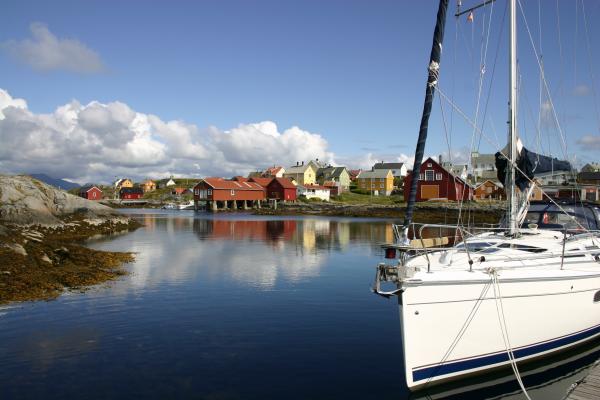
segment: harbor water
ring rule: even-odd
[[[59,399],[70,398],[105,399],[158,398],[237,399],[281,398],[294,399],[523,398],[510,373],[501,373],[431,393],[412,395],[406,390],[402,360],[402,345],[397,300],[378,297],[370,292],[376,266],[383,255],[378,243],[392,240],[392,220],[324,217],[267,217],[238,213],[212,215],[190,211],[124,210],[145,225],[135,232],[92,240],[87,245],[97,249],[136,252],[136,261],[126,267],[130,273],[118,280],[83,291],[71,291],[50,302],[13,303],[0,309],[0,399]],[[557,358],[529,366],[524,382],[545,399],[561,399],[572,382],[583,376],[600,354],[596,343]]]

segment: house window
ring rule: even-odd
[[[432,164],[431,163],[427,163],[427,167],[432,167]]]
[[[420,181],[424,180],[424,175],[425,174],[421,173],[419,175],[419,180],[422,180]]]
[[[212,189],[208,189],[207,192],[208,195],[212,195]]]
[[[195,189],[194,192],[195,195],[199,195],[200,194],[200,190],[199,189]]]
[[[442,179],[442,174],[440,173],[436,173],[436,179],[437,181],[441,181]]]
[[[231,190],[231,196],[235,196],[235,190]]]
[[[434,181],[434,174],[435,174],[434,170],[426,170],[425,173],[425,181]]]

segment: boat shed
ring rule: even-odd
[[[79,189],[78,195],[83,198],[90,200],[95,200],[97,201],[102,199],[102,190],[100,189],[96,186],[92,185],[88,185],[83,187]]]
[[[267,194],[269,199],[274,199],[286,202],[292,201],[296,201],[297,197],[297,187],[292,183],[290,179],[284,178],[273,178],[267,187]]]
[[[474,192],[473,188],[466,181],[459,177],[452,174],[429,156],[421,165],[419,179],[417,187],[416,200],[418,202],[439,199],[454,201],[465,200],[472,200]],[[411,174],[408,174],[404,181],[404,198],[408,199],[411,183]]]
[[[199,207],[199,202],[207,202],[207,210],[214,211],[221,209],[239,209],[237,208],[247,209],[250,207],[256,207],[260,208],[261,204],[266,198],[266,190],[259,184],[255,182],[241,182],[228,180],[221,178],[212,177],[204,179],[194,186],[194,202],[196,211]]]
[[[142,188],[138,187],[124,187],[120,189],[119,194],[120,199],[125,200],[131,200],[138,199],[142,198],[144,193]]]

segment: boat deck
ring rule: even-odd
[[[565,398],[565,400],[595,400],[600,399],[600,362],[597,362],[586,377],[573,388]]]

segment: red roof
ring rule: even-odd
[[[248,178],[241,176],[236,176],[232,178],[232,181],[245,182],[249,181],[248,180]]]
[[[271,182],[273,178],[267,178],[251,177],[253,178],[249,178],[249,182],[253,182],[257,183],[263,187],[266,187]]]
[[[275,167],[268,168],[265,172],[266,175],[270,175],[274,176],[284,168],[280,166],[273,166]]]
[[[278,182],[284,189],[296,189],[296,185],[294,185],[290,179],[284,178],[274,178],[274,180]]]
[[[311,184],[306,184],[308,185],[302,185],[306,188],[309,189],[332,190],[330,189],[332,188],[319,185]]]
[[[221,178],[205,178],[203,181],[214,189],[239,190],[264,190],[264,188],[257,183],[253,182],[240,182],[228,180]]]

